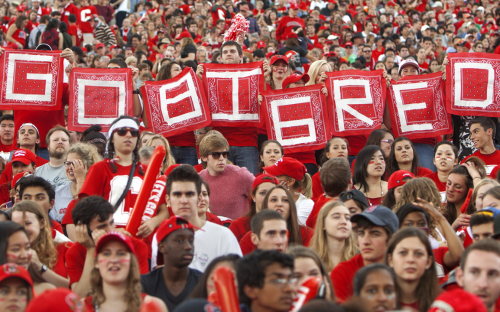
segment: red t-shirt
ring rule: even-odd
[[[235,127],[213,127],[213,130],[219,131],[225,137],[228,142],[230,146],[251,146],[258,147],[258,136],[256,127],[247,128]]]
[[[360,253],[349,260],[340,263],[334,268],[330,274],[330,277],[333,285],[336,302],[343,303],[350,298],[353,294],[353,279],[357,271],[364,266],[364,262]]]
[[[290,32],[293,28],[297,26],[302,27],[302,29],[305,29],[305,23],[303,19],[298,17],[292,18],[288,16],[283,16],[285,17],[282,17],[278,25],[276,33],[276,39],[280,42],[283,38],[284,40],[283,36]],[[285,10],[286,12],[286,7]]]
[[[117,169],[116,173],[112,173],[112,169],[109,158],[92,165],[89,170],[79,195],[80,199],[85,197],[94,195],[101,196],[113,204],[120,198],[127,183],[132,164],[126,167],[115,163]],[[114,222],[117,227],[125,227],[128,221],[130,215],[130,211],[134,205],[143,181],[143,177],[139,172],[138,166],[135,170],[133,180],[126,196],[114,214]]]
[[[76,40],[75,42],[75,46],[80,46],[80,40],[79,33],[78,35],[79,30],[76,25],[70,25],[68,29],[68,34],[71,36],[75,36]]]
[[[294,158],[300,162],[304,164],[312,164],[316,165],[316,162],[315,151],[308,151],[304,152],[292,153],[287,153],[286,156],[289,157]]]
[[[429,175],[433,173],[433,171],[429,169],[422,167],[417,167],[417,172],[416,177],[426,177],[424,176]]]
[[[91,5],[86,7],[81,7],[80,11],[80,15],[81,23],[79,24],[80,30],[84,33],[93,33],[94,30],[89,21],[93,14],[98,15],[98,13],[95,7]]]
[[[70,286],[74,283],[79,281],[83,272],[87,252],[86,248],[82,245],[78,243],[74,243],[69,249],[66,254],[66,266],[67,274],[70,280]],[[149,272],[148,259],[148,252],[146,244],[143,241],[136,238],[131,238],[134,246],[135,254],[139,263],[140,274],[145,274]]]
[[[424,177],[431,179],[436,185],[437,189],[438,187],[439,192],[445,192],[446,190],[446,182],[442,182],[439,180],[438,173],[436,172],[434,173],[432,173],[424,175]]]
[[[243,237],[245,234],[251,231],[250,222],[250,217],[248,216],[244,216],[234,220],[229,227],[229,228],[233,233],[239,242]]]
[[[447,267],[444,262],[444,258],[445,254],[449,251],[449,247],[438,247],[437,249],[433,249],[434,259],[437,271],[437,276],[440,284],[445,281],[444,280],[447,274],[455,268],[455,267],[451,268]]]
[[[67,242],[65,243],[60,243],[56,245],[57,255],[57,259],[56,263],[52,269],[54,272],[63,277],[66,278],[68,277],[66,269],[66,256],[67,252],[71,246],[74,244],[71,242]]]
[[[185,146],[190,147],[194,147],[196,146],[196,142],[193,130],[188,132],[182,133],[173,136],[167,137],[166,137],[168,141],[170,146],[176,146],[183,147]]]
[[[381,55],[385,53],[385,48],[382,47],[382,50],[380,51],[379,52],[376,48],[372,50],[372,59],[376,60],[374,61],[376,62],[380,56]]]
[[[77,200],[73,200],[68,204],[66,212],[62,220],[61,224],[65,227],[66,224],[74,224],[72,217],[72,210],[75,206],[77,202]]]
[[[357,155],[365,146],[367,141],[367,137],[362,135],[358,135],[356,136],[347,136],[344,138],[348,141],[349,147],[349,155]]]
[[[61,233],[62,234],[64,234],[64,232],[62,228],[61,224],[60,224],[56,221],[55,220],[51,220],[51,225],[52,229]],[[55,238],[55,233],[53,235]]]
[[[0,140],[0,151],[5,153],[10,152],[13,150],[17,149],[17,144],[16,140],[13,140],[13,143],[10,145],[3,145]]]
[[[316,200],[312,210],[306,222],[307,226],[314,229],[316,224],[318,214],[322,207],[328,202],[334,199],[335,198],[327,198],[325,193],[316,198]]]
[[[61,13],[61,21],[65,22],[68,26],[69,24],[69,23],[68,19],[70,14],[72,14],[76,15],[77,20],[76,23],[79,24],[80,22],[80,12],[78,8],[73,4],[72,3],[68,3],[65,8],[64,8],[60,11]]]
[[[470,157],[475,156],[483,160],[486,165],[487,172],[488,176],[492,171],[494,167],[500,164],[500,151],[496,150],[492,153],[488,155],[482,154],[481,155],[480,150],[478,150],[463,160],[462,160],[461,164],[465,163]]]
[[[320,179],[320,172],[316,172],[312,177],[312,188],[313,194],[311,199],[314,200],[315,200],[324,193],[323,187],[322,187]]]
[[[249,231],[242,237],[240,241],[239,240],[241,250],[243,255],[246,255],[252,252],[257,249],[255,245],[251,242],[251,236],[252,232],[250,231]],[[308,247],[311,239],[314,234],[314,230],[305,226],[300,226],[300,232],[302,240],[302,245]]]

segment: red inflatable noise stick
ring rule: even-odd
[[[155,184],[156,180],[161,168],[166,152],[164,145],[158,145],[155,149],[152,156],[144,177],[143,182],[139,191],[135,204],[131,213],[127,224],[125,230],[135,237],[138,229],[141,223],[146,207],[147,202],[150,197],[153,186]]]
[[[234,282],[234,275],[232,271],[227,267],[221,266],[214,272],[213,277],[214,285],[215,283],[216,293],[215,297],[210,298],[212,302],[220,306],[222,312],[240,312],[239,302],[236,289]]]
[[[301,286],[300,286],[295,299],[289,312],[297,312],[309,301],[316,297],[318,290],[320,286],[320,280],[316,277],[310,277],[305,280]]]
[[[145,299],[141,305],[139,312],[163,312],[162,306],[153,300],[149,299],[150,300]]]

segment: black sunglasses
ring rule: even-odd
[[[120,136],[124,136],[126,135],[129,130],[130,132],[132,137],[138,137],[139,135],[139,131],[140,130],[131,128],[125,127],[127,128],[118,128],[116,131],[116,133]]]
[[[215,159],[219,159],[221,155],[226,159],[228,158],[229,154],[229,152],[227,151],[223,152],[215,152],[207,154],[209,155],[213,155],[211,156]]]

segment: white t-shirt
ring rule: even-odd
[[[70,182],[57,188],[55,191],[55,202],[53,207],[50,211],[49,214],[51,218],[59,222],[61,222],[66,212],[68,205],[73,199],[73,195],[71,191],[71,180]]]
[[[204,272],[209,263],[214,259],[220,256],[223,256],[231,254],[236,254],[243,257],[238,241],[232,232],[227,228],[223,226],[207,221],[201,230],[195,231],[194,248],[194,255],[193,260],[189,266],[189,268]]]
[[[299,198],[295,203],[297,211],[297,214],[299,225],[306,225],[306,222],[312,210],[314,205],[314,201],[311,200],[306,197],[302,194],[300,194]]]
[[[226,227],[207,221],[201,230],[195,231],[194,242],[194,253],[193,260],[189,266],[189,268],[203,272],[211,261],[217,257],[232,254],[236,254],[242,257],[241,249],[237,240],[233,233]],[[158,245],[156,233],[152,241],[152,245],[151,268],[155,268],[157,265]]]

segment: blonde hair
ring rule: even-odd
[[[222,134],[218,134],[214,132],[208,132],[205,136],[201,141],[199,145],[199,151],[200,157],[205,156],[203,157],[208,157],[209,153],[210,153],[216,150],[223,149],[229,151],[229,145],[227,141]],[[207,164],[202,159],[202,164]]]
[[[36,202],[28,200],[17,202],[12,208],[11,213],[18,211],[22,212],[23,218],[22,217],[24,227],[24,221],[26,217],[26,212],[35,214],[40,226],[40,231],[38,236],[31,244],[31,248],[36,251],[38,257],[41,263],[45,264],[50,269],[52,269],[56,263],[58,254],[56,248],[56,246],[52,238],[51,228],[49,223],[49,219],[42,207]]]
[[[336,201],[332,201],[325,204],[321,209],[318,214],[317,220],[316,229],[310,243],[310,248],[316,252],[319,256],[330,273],[334,266],[330,258],[328,250],[327,237],[326,230],[324,230],[325,224],[325,220],[328,215],[330,211],[339,206],[347,207],[342,202]],[[346,261],[350,259],[357,254],[359,250],[356,244],[353,231],[351,231],[350,237],[346,239],[343,248],[341,255],[340,262]]]
[[[175,160],[172,155],[169,145],[168,140],[161,135],[155,135],[149,139],[148,140],[144,145],[145,146],[152,146],[152,142],[157,139],[161,140],[165,148],[166,152],[164,163],[162,169],[163,172],[165,172],[167,168],[171,165],[176,164]]]
[[[467,209],[467,214],[472,214],[477,210],[476,203],[479,189],[483,186],[486,185],[490,184],[494,186],[499,186],[500,184],[495,180],[488,178],[484,178],[475,186],[471,195],[470,201],[469,205]]]
[[[127,285],[125,295],[123,299],[127,304],[127,308],[126,312],[138,312],[142,303],[141,292],[140,275],[138,262],[134,254],[130,253],[130,270],[126,281]],[[103,280],[98,269],[94,267],[91,272],[90,279],[94,306],[98,307],[107,300],[103,291]],[[97,255],[95,260],[97,263]]]
[[[80,143],[76,143],[71,145],[68,150],[66,154],[65,159],[67,159],[67,156],[72,153],[77,154],[80,159],[84,164],[87,168],[87,170],[94,164],[102,160],[102,158],[94,144]]]
[[[427,178],[415,178],[406,182],[402,189],[399,201],[397,201],[392,212],[396,213],[403,205],[407,204],[411,204],[417,200],[417,198],[421,198],[427,201],[432,204],[442,213],[443,211],[443,207],[440,193],[435,184],[431,179]],[[436,231],[437,223],[435,219],[431,215],[430,217],[429,232],[434,238],[438,238],[439,236]]]
[[[301,179],[303,180],[296,180],[295,178],[295,182],[292,187],[294,191],[299,192],[309,199],[312,197],[312,180],[309,174],[305,173],[303,178]],[[288,175],[284,175],[287,179],[287,181],[289,181],[294,178],[292,178]]]
[[[129,66],[131,62],[132,63],[134,62],[136,63],[138,62],[137,58],[135,56],[132,56],[128,57],[125,61],[126,65]]]
[[[328,70],[329,72],[333,70],[326,60],[319,60],[312,63],[308,71],[308,76],[309,74],[310,79],[306,84],[306,86],[316,84],[316,80],[319,73],[320,69],[323,65],[327,65],[328,66]]]

